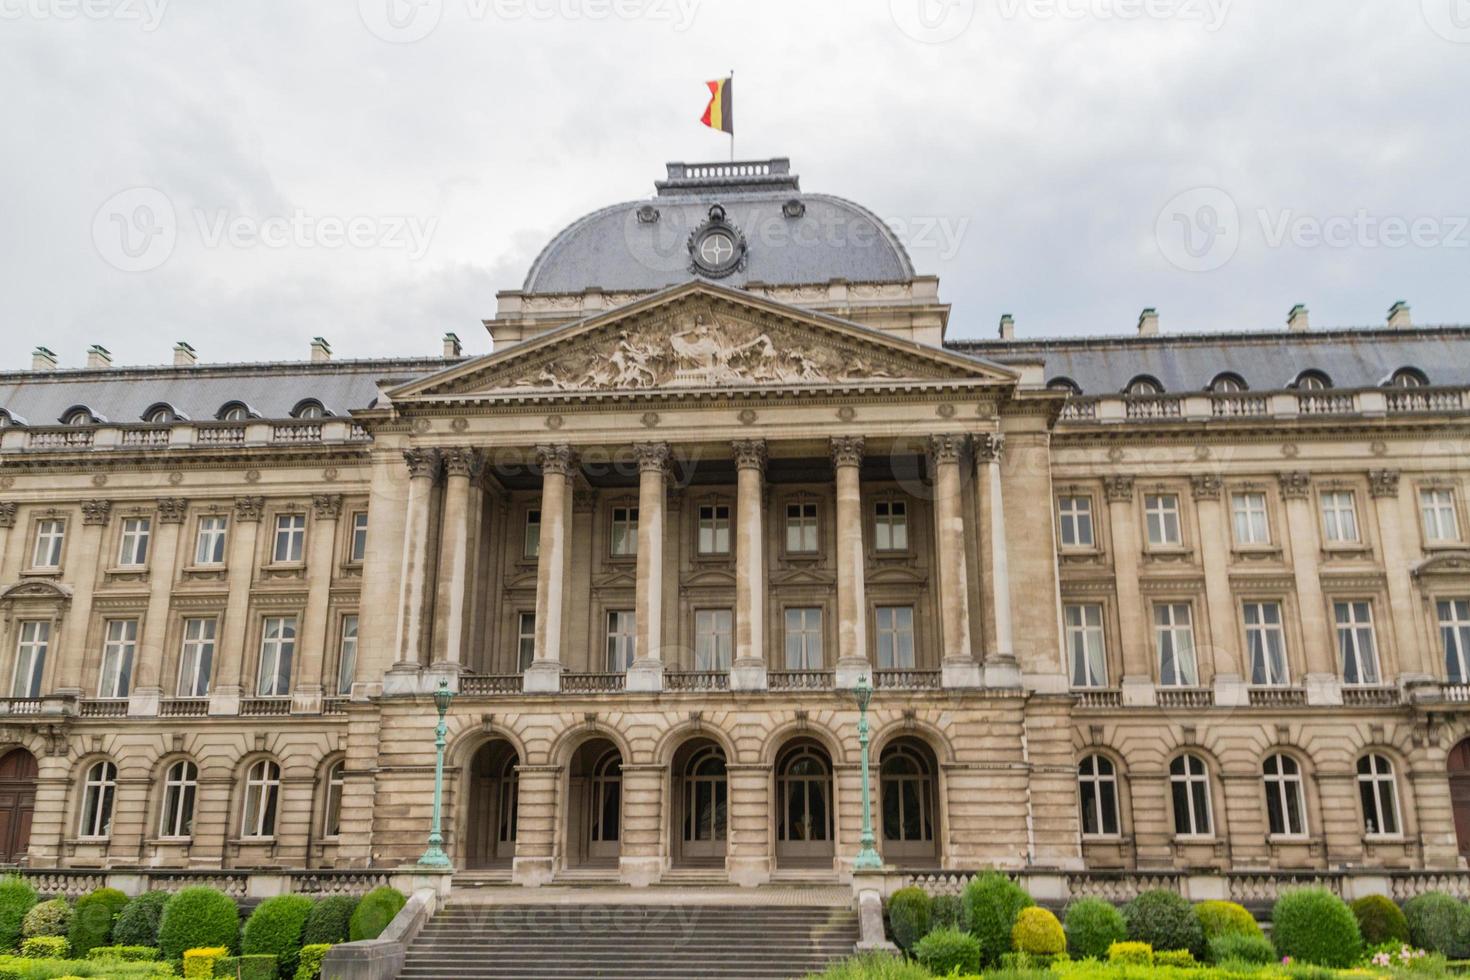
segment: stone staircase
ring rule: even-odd
[[[590,978],[623,978],[630,980],[788,980],[821,970],[829,961],[851,955],[860,933],[853,909],[791,905],[606,904],[506,905],[455,903],[452,899],[424,928],[408,950],[402,980],[503,978],[509,980],[586,980]]]

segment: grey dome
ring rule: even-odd
[[[668,165],[669,178],[657,183],[657,196],[604,208],[580,218],[554,237],[532,264],[522,289],[529,293],[569,293],[595,286],[610,291],[655,290],[702,275],[739,288],[752,281],[778,285],[825,283],[835,278],[859,282],[904,282],[914,278],[914,269],[905,249],[885,223],[865,207],[832,195],[802,193],[786,159],[753,163]],[[744,259],[732,269],[707,270],[696,264],[690,250],[697,233],[711,223],[711,209],[717,205],[725,210],[723,225],[744,248]]]

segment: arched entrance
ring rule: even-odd
[[[885,747],[880,756],[879,800],[881,820],[880,848],[885,861],[892,864],[931,865],[937,863],[937,818],[935,778],[937,767],[929,747],[917,739],[899,738]]]
[[[1453,817],[1459,853],[1470,859],[1470,739],[1465,739],[1455,746],[1448,755],[1447,766]]]
[[[38,766],[34,756],[23,748],[15,748],[0,758],[0,864],[15,864],[26,854],[35,804]]]
[[[481,745],[471,759],[468,781],[468,804],[465,865],[469,869],[480,869],[509,867],[514,859],[518,811],[518,757],[513,747],[506,741],[496,739]]]
[[[776,859],[780,867],[830,868],[835,853],[832,799],[832,769],[830,756],[820,744],[803,738],[785,746],[778,757],[776,768],[777,829],[776,838]]]
[[[676,802],[676,818],[674,849],[675,862],[684,866],[723,867],[728,835],[728,791],[725,753],[718,744],[708,739],[694,739],[680,748],[673,759],[673,798]]]
[[[574,753],[569,773],[568,842],[568,866],[615,866],[620,852],[621,830],[621,756],[616,746],[608,739],[596,738],[584,744]]]

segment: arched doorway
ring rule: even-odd
[[[803,738],[784,748],[778,757],[776,768],[776,789],[777,811],[776,856],[778,865],[788,867],[830,867],[835,853],[832,799],[832,770],[830,757],[821,744]]]
[[[675,859],[680,865],[723,867],[728,834],[728,791],[725,753],[718,744],[707,739],[694,739],[680,748],[673,760],[673,798],[676,802]]]
[[[621,830],[621,756],[616,746],[608,739],[596,738],[584,744],[574,753],[569,775],[568,864],[572,866],[615,866],[620,852]]]
[[[15,864],[26,854],[35,804],[38,766],[33,754],[23,748],[15,748],[0,758],[0,864]]]
[[[496,739],[481,745],[472,757],[469,769],[465,867],[469,869],[497,868],[510,866],[514,857],[518,814],[518,757],[513,747],[506,741]]]
[[[886,863],[931,866],[937,862],[937,817],[935,779],[937,767],[929,747],[917,739],[901,738],[884,747],[880,757],[879,801],[881,820],[880,848]]]
[[[1455,746],[1448,755],[1447,766],[1453,817],[1459,853],[1470,859],[1470,739],[1465,739]]]

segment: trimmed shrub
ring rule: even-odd
[[[1262,930],[1253,915],[1241,905],[1227,901],[1212,900],[1202,902],[1193,907],[1200,924],[1206,941],[1215,937],[1226,934],[1263,935]]]
[[[1154,952],[1152,947],[1146,942],[1126,941],[1111,944],[1107,952],[1107,961],[1111,964],[1134,966],[1153,966]]]
[[[376,939],[406,903],[406,898],[395,889],[385,886],[374,889],[361,899],[350,918],[349,937],[351,941]]]
[[[190,948],[183,953],[183,977],[189,980],[211,980],[215,976],[214,967],[216,962],[229,954],[229,949],[224,946]]]
[[[282,975],[289,977],[294,975],[298,962],[303,930],[314,903],[311,899],[300,895],[286,894],[267,899],[256,908],[245,924],[241,939],[242,957],[269,955],[276,957]]]
[[[58,935],[41,935],[23,940],[21,947],[21,955],[26,958],[43,959],[66,959],[70,952],[69,943],[65,937]]]
[[[1055,956],[1066,951],[1067,941],[1061,924],[1052,912],[1043,908],[1033,906],[1021,910],[1012,929],[1011,938],[1013,949],[1032,956]]]
[[[1443,892],[1429,892],[1408,900],[1403,909],[1412,943],[1429,951],[1440,953],[1451,959],[1464,958],[1470,950],[1470,913],[1458,900]]]
[[[305,944],[300,951],[299,963],[293,980],[320,980],[324,959],[332,944],[325,943]]]
[[[1408,943],[1410,939],[1408,922],[1403,912],[1394,901],[1382,895],[1367,895],[1350,903],[1350,908],[1357,920],[1364,943],[1370,947],[1386,943]]]
[[[66,936],[73,914],[72,907],[63,897],[36,903],[26,914],[22,921],[21,934],[24,938]]]
[[[1271,943],[1264,935],[1259,933],[1254,935],[1236,932],[1226,932],[1207,940],[1208,957],[1211,962],[1219,964],[1235,962],[1257,965],[1263,965],[1276,962],[1277,957],[1275,949]]]
[[[1286,892],[1275,902],[1272,913],[1272,939],[1278,953],[1293,960],[1322,966],[1344,968],[1355,964],[1360,957],[1363,945],[1356,919],[1345,903],[1328,891],[1318,888],[1305,888]]]
[[[158,941],[158,931],[163,909],[172,893],[164,891],[150,891],[131,899],[118,918],[113,931],[113,941],[122,946],[156,946]]]
[[[278,980],[278,966],[277,957],[271,954],[249,954],[236,957],[222,957],[214,962],[214,978],[239,978],[239,980]]]
[[[933,896],[931,906],[931,928],[956,928],[967,931],[968,925],[964,910],[964,904],[962,895],[947,895]]]
[[[969,932],[979,941],[981,953],[981,965],[987,967],[994,966],[1011,947],[1011,931],[1020,911],[1035,904],[1027,893],[1003,874],[994,871],[984,873],[969,884],[964,893],[965,916]]]
[[[216,889],[204,886],[196,886],[183,889],[173,895],[165,905],[160,923],[158,945],[163,956],[170,960],[182,958],[187,950],[202,948],[225,947],[227,953],[238,949],[239,929],[239,915],[234,901]]]
[[[14,951],[19,945],[24,917],[38,901],[37,893],[27,880],[17,875],[6,875],[0,882],[0,952]]]
[[[905,952],[911,951],[916,943],[931,930],[932,901],[929,894],[920,888],[911,886],[897,890],[889,899],[888,914],[890,927],[894,942]]]
[[[1131,940],[1148,943],[1153,950],[1188,950],[1198,958],[1202,957],[1204,950],[1204,938],[1201,926],[1188,902],[1173,892],[1162,890],[1145,891],[1124,906],[1123,913]]]
[[[158,947],[131,945],[95,946],[88,954],[86,959],[96,961],[133,962],[151,962],[159,959],[160,953]]]
[[[1123,916],[1112,903],[1096,898],[1084,898],[1069,904],[1065,914],[1065,929],[1068,953],[1076,959],[1092,958],[1099,959],[1106,958],[1110,945],[1127,940],[1127,928]]]
[[[834,963],[819,974],[809,974],[805,980],[930,980],[930,973],[922,966],[914,962],[882,952],[869,952]]]
[[[953,929],[940,929],[931,932],[917,943],[914,954],[920,964],[936,976],[946,976],[956,971],[962,974],[977,974],[981,968],[982,948],[981,942],[973,935]]]
[[[1187,950],[1171,950],[1159,951],[1154,954],[1154,966],[1159,967],[1171,967],[1187,969],[1193,968],[1198,965],[1191,953]]]
[[[357,905],[357,899],[351,896],[336,895],[326,897],[316,902],[307,918],[302,934],[302,945],[335,944],[348,941],[351,916]]]
[[[72,918],[68,935],[74,954],[83,958],[93,947],[108,944],[112,939],[113,928],[117,918],[130,902],[128,896],[120,890],[102,887],[78,899]]]

